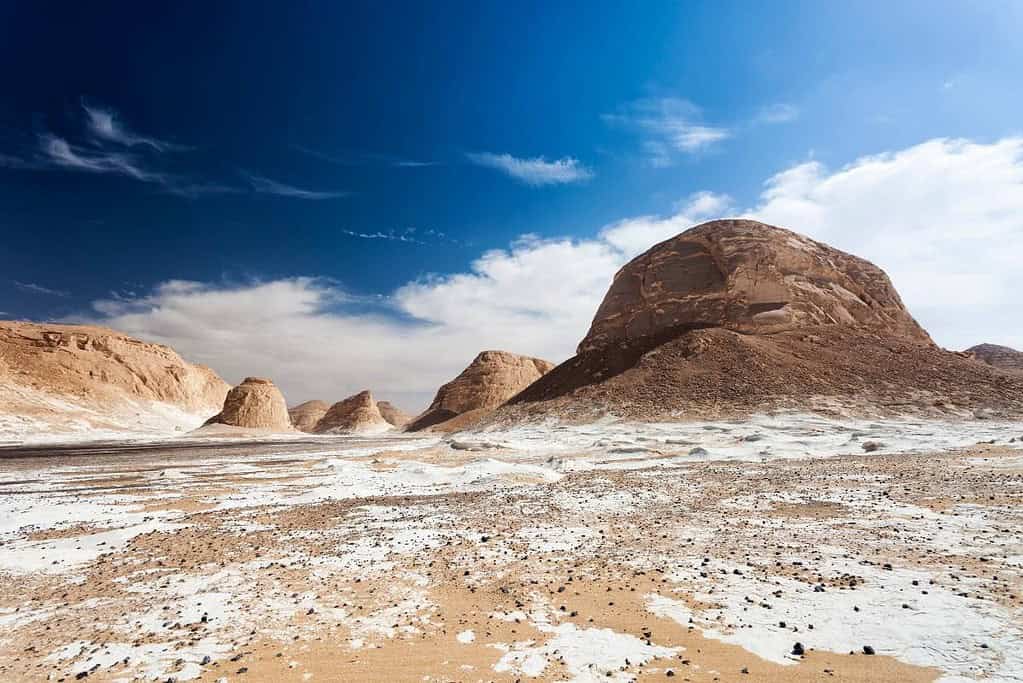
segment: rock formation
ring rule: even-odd
[[[1004,371],[1023,374],[1023,353],[1012,348],[993,344],[980,344],[967,349],[966,352],[981,361]]]
[[[1023,381],[936,346],[905,308],[887,276],[875,265],[790,231],[749,220],[719,220],[700,225],[655,246],[620,269],[575,355],[514,398],[490,420],[501,422],[552,416],[570,419],[590,419],[605,414],[642,419],[666,419],[748,413],[783,408],[882,414],[924,412],[966,415],[978,410],[1023,411]]]
[[[312,430],[316,433],[374,433],[389,430],[392,426],[382,414],[370,391],[366,390],[333,404]]]
[[[242,383],[232,388],[228,393],[221,412],[208,420],[205,425],[224,425],[249,429],[277,432],[292,431],[292,426],[284,396],[271,380],[265,378],[247,377]]]
[[[294,427],[301,431],[308,432],[312,432],[315,426],[326,413],[330,406],[326,401],[315,400],[310,400],[288,409],[289,416]]]
[[[458,424],[449,424],[450,428],[463,427],[467,421],[478,419],[501,405],[537,380],[554,367],[552,362],[502,351],[483,351],[456,378],[440,387],[428,409],[407,426],[409,431],[416,431],[430,427],[445,429],[444,423],[450,423],[455,417],[464,416]]]
[[[383,418],[391,425],[399,428],[403,427],[411,421],[412,416],[402,411],[391,403],[387,401],[378,401],[377,406]]]
[[[119,432],[159,435],[191,429],[219,410],[229,387],[213,370],[187,362],[169,347],[136,339],[104,327],[0,321],[0,440],[71,437],[112,436]]]

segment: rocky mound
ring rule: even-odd
[[[284,396],[271,380],[257,377],[247,377],[242,383],[232,388],[228,393],[221,412],[208,420],[205,425],[214,425],[219,424],[249,429],[278,432],[292,431],[292,426]]]
[[[168,434],[193,428],[219,410],[230,387],[211,369],[185,361],[169,347],[136,339],[104,327],[0,321],[0,440],[75,437],[115,436],[117,432]]]
[[[388,401],[378,401],[377,406],[383,418],[391,425],[399,428],[403,427],[411,421],[412,416],[404,412]]]
[[[306,432],[312,432],[315,426],[326,413],[330,406],[326,401],[315,400],[305,402],[293,407],[288,410],[292,425],[298,430]]]
[[[544,360],[500,351],[483,351],[456,378],[440,387],[428,409],[407,426],[409,431],[417,431],[430,427],[443,428],[442,424],[461,416],[478,419],[503,404],[551,370],[555,365]],[[464,426],[464,418],[457,426]]]
[[[1023,411],[1023,382],[936,346],[905,308],[887,276],[873,264],[787,230],[748,220],[724,220],[705,223],[651,248],[620,269],[576,355],[515,397],[493,420],[506,421],[546,416],[588,419],[607,413],[642,420],[741,414],[783,408],[881,414],[927,412],[966,413],[977,410]]]
[[[370,391],[366,390],[333,404],[326,413],[319,421],[313,429],[314,433],[373,433],[389,430],[392,426],[382,414]]]
[[[993,344],[980,344],[967,349],[966,353],[970,354],[977,359],[992,366],[1005,371],[1017,373],[1023,373],[1023,353],[1012,348]]]

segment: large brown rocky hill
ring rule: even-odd
[[[83,435],[100,430],[157,433],[193,428],[219,410],[230,387],[211,369],[185,361],[169,347],[136,339],[106,328],[92,326],[0,321],[0,439],[18,440],[40,436]]]
[[[440,387],[428,409],[408,425],[408,431],[417,431],[428,428],[443,430],[462,428],[488,414],[537,380],[554,367],[552,363],[544,360],[502,351],[482,351],[456,378]]]
[[[970,354],[977,359],[994,367],[1009,372],[1023,374],[1023,353],[1010,347],[991,344],[980,344],[967,349],[966,353]]]
[[[586,420],[606,413],[634,419],[665,419],[743,414],[781,408],[873,414],[912,413],[968,414],[978,410],[1015,414],[1023,410],[1023,382],[960,354],[939,349],[908,312],[886,274],[874,264],[787,230],[748,220],[722,220],[705,223],[657,245],[620,269],[576,354],[515,397],[490,420],[504,422],[550,416]]]

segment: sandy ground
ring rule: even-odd
[[[1023,681],[1023,425],[1002,423],[834,422],[807,416],[767,416],[743,422],[661,425],[619,423],[426,437],[392,436],[279,443],[104,446],[0,452],[0,680],[410,681],[629,680],[736,681]]]

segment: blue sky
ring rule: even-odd
[[[954,346],[988,330],[962,318],[977,302],[951,309],[916,292],[940,292],[950,268],[964,259],[974,266],[951,273],[962,286],[1000,297],[1007,280],[977,282],[1002,265],[999,254],[967,250],[984,233],[1016,245],[1022,224],[1005,218],[1019,206],[1023,3],[644,2],[640,12],[624,3],[282,3],[270,8],[226,2],[204,5],[6,3],[0,7],[0,63],[7,65],[0,106],[0,308],[6,318],[95,320],[174,345],[187,356],[210,363],[234,382],[239,374],[287,374],[295,400],[378,385],[381,393],[417,404],[435,380],[466,364],[477,345],[564,357],[570,352],[621,259],[697,219],[746,213],[787,219],[788,225],[879,261],[941,344]],[[401,370],[423,378],[403,388],[401,376],[382,369],[348,337],[393,335],[429,350]],[[298,336],[284,347],[254,341],[246,307],[270,292],[281,297],[280,316]],[[890,224],[892,216],[915,216],[934,193],[955,205],[941,215],[972,224],[973,233]],[[292,365],[305,330],[353,351]],[[535,292],[513,283],[544,280],[527,272],[531,258],[539,266],[587,276]],[[903,189],[869,177],[871,155],[892,155],[879,172],[907,179]],[[979,201],[977,165],[992,172],[997,196]],[[989,325],[1004,343],[1023,343],[1020,323]],[[607,236],[614,225],[639,231],[628,244]],[[927,252],[909,261],[892,255],[908,245]],[[245,353],[221,351],[210,350],[232,337]],[[314,364],[332,366],[327,380],[310,379]],[[554,262],[544,261],[552,245],[567,245]],[[953,247],[961,255],[951,266],[940,258]],[[578,308],[537,302],[561,297]],[[238,318],[208,315],[209,309],[233,311]],[[494,317],[464,315],[486,309]]]

